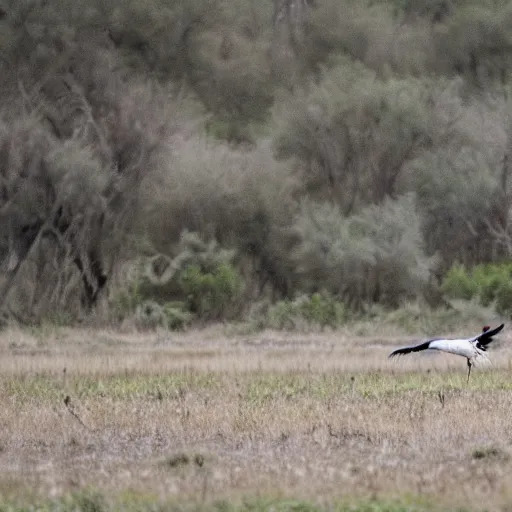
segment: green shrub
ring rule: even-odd
[[[293,302],[286,300],[279,301],[270,308],[267,314],[267,321],[262,323],[261,326],[264,327],[267,325],[272,328],[287,330],[292,330],[296,328],[295,318],[296,314]]]
[[[506,315],[512,318],[512,281],[508,280],[500,285],[496,295],[496,310],[498,314],[502,315]]]
[[[497,293],[503,282],[500,275],[497,273],[492,272],[492,268],[490,273],[482,275],[481,282],[476,274],[474,279],[477,284],[480,302],[484,306],[488,306],[492,304],[496,298]]]
[[[468,273],[463,265],[456,264],[449,270],[443,280],[441,288],[443,292],[449,297],[469,300],[473,298],[477,292],[477,286]]]
[[[267,313],[266,323],[269,327],[277,329],[289,330],[314,328],[319,328],[323,329],[328,326],[332,328],[338,327],[346,321],[347,313],[344,303],[340,302],[330,295],[326,294],[315,293],[310,296],[301,296],[292,301],[288,300],[282,300],[270,307]]]
[[[194,319],[206,321],[232,318],[241,311],[236,306],[243,290],[243,280],[241,275],[231,262],[235,253],[220,247],[214,240],[206,243],[195,233],[184,231],[176,249],[174,258],[164,254],[158,254],[148,259],[145,264],[135,266],[133,274],[124,280],[124,289],[115,294],[111,302],[111,308],[116,322],[132,317],[138,327],[153,329],[159,327],[177,330],[184,328]]]
[[[177,302],[166,303],[161,305],[155,301],[149,300],[145,300],[137,307],[134,316],[137,327],[144,329],[151,329],[162,328],[172,330],[181,330],[186,327],[191,320],[193,316],[190,312],[186,310],[184,305]]]
[[[200,317],[207,319],[217,319],[224,318],[229,315],[229,309],[234,305],[242,290],[242,280],[241,276],[235,267],[229,263],[220,263],[219,265],[210,270],[205,270],[196,264],[190,265],[183,270],[179,277],[179,281],[181,288],[187,299],[189,309]]]
[[[185,304],[175,301],[176,302],[165,303],[163,310],[165,317],[166,327],[171,330],[183,330],[192,320],[193,316],[190,312],[185,309]]]
[[[494,304],[497,314],[512,315],[512,264],[507,262],[496,264],[483,264],[475,266],[473,269],[469,270],[462,265],[455,265],[449,270],[444,279],[441,288],[446,295],[451,298],[467,300],[477,298],[479,303],[486,307]]]
[[[473,278],[477,285],[480,301],[484,305],[489,305],[496,300],[499,289],[512,279],[512,264],[508,263],[502,263],[498,264],[484,264],[476,266],[472,272]]]
[[[311,324],[317,324],[322,327],[329,326],[334,328],[344,322],[346,313],[345,308],[343,303],[337,301],[333,298],[329,296],[324,296],[318,293],[314,293],[309,300],[303,300],[299,305],[299,310],[302,316]]]

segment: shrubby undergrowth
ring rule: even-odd
[[[406,195],[394,201],[388,198],[382,205],[370,205],[357,214],[345,217],[337,207],[327,203],[320,204],[312,203],[303,204],[294,227],[299,241],[294,255],[298,270],[302,276],[301,284],[308,292],[323,287],[357,309],[366,304],[377,302],[390,306],[396,306],[404,299],[417,298],[422,295],[422,287],[428,282],[430,261],[423,252],[419,218],[416,213],[414,196]]]
[[[124,288],[113,296],[111,305],[118,321],[131,320],[140,328],[167,328],[175,330],[182,329],[193,320],[199,321],[228,320],[238,317],[241,306],[239,302],[243,291],[243,281],[239,272],[232,262],[234,255],[233,251],[221,249],[215,241],[204,243],[196,233],[184,232],[174,255],[159,254],[140,264]]]
[[[325,293],[315,293],[310,296],[300,296],[293,300],[281,300],[272,305],[264,315],[257,319],[258,326],[268,328],[288,330],[297,330],[324,329],[328,327],[335,329],[341,326],[347,321],[348,317],[347,311],[345,305],[331,295]]]
[[[481,264],[469,269],[466,268],[462,265],[454,265],[447,273],[442,284],[442,288],[447,296],[460,299],[470,300],[474,299],[484,306],[488,306],[493,305],[498,313],[508,317],[512,316],[512,263],[504,263],[500,264]]]

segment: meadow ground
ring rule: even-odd
[[[512,510],[512,335],[505,329],[492,355],[493,367],[475,370],[466,386],[466,362],[460,357],[441,354],[416,354],[396,361],[387,358],[391,349],[417,339],[413,336],[394,336],[385,333],[358,337],[343,333],[306,334],[270,332],[231,335],[221,328],[180,334],[170,333],[137,334],[100,330],[45,329],[31,332],[10,329],[0,333],[0,493],[1,509],[35,506],[61,510],[294,510]]]

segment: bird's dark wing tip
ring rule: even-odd
[[[499,326],[492,330],[492,335],[494,335],[498,333],[503,329],[505,324],[503,323],[499,325]],[[491,334],[487,329],[486,334]]]
[[[394,356],[399,356],[407,354],[411,352],[411,347],[404,347],[396,349],[387,357],[389,358],[396,357]]]
[[[393,357],[397,355],[404,355],[412,352],[416,352],[428,349],[432,340],[428,340],[428,341],[421,343],[418,345],[403,347],[399,348],[395,350],[388,356],[389,358]]]
[[[477,338],[479,343],[483,346],[487,345],[493,341],[493,336],[497,334],[503,329],[505,324],[503,323],[497,327],[491,330],[489,329],[485,329],[479,337]]]
[[[403,351],[405,350],[401,348],[397,349],[396,349],[389,354],[388,358],[392,358],[396,356],[402,355],[406,352]]]

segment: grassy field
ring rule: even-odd
[[[390,349],[416,339],[412,336],[375,335],[354,337],[342,332],[309,335],[268,332],[253,334],[228,334],[220,328],[181,334],[145,334],[84,330],[45,329],[32,332],[9,330],[0,335],[0,510],[35,507],[48,510],[275,510],[512,510],[512,340],[506,329],[492,355],[493,367],[474,370],[467,386],[465,360],[450,355],[417,355],[397,360],[386,359]]]

